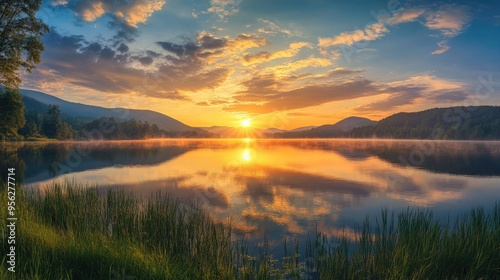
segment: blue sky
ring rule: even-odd
[[[93,0],[89,1],[53,0],[44,2],[38,15],[51,26],[51,32],[44,37],[45,49],[40,66],[31,74],[25,75],[23,87],[43,91],[70,101],[109,107],[126,107],[159,111],[193,126],[236,125],[243,119],[251,117],[256,126],[285,128],[332,123],[349,116],[356,115],[377,120],[399,111],[416,111],[434,107],[480,104],[500,104],[500,1],[404,1],[242,0],[183,1],[179,0]]]

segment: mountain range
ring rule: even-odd
[[[197,128],[191,127],[169,116],[150,110],[140,110],[120,108],[107,108],[77,103],[69,102],[47,94],[37,91],[21,89],[20,92],[24,96],[23,101],[27,110],[33,110],[43,115],[46,111],[49,104],[58,105],[62,114],[68,116],[75,118],[79,118],[87,120],[93,120],[102,117],[113,117],[119,120],[125,120],[134,119],[142,121],[147,121],[152,124],[157,124],[159,128],[172,131],[187,131],[200,130]]]
[[[196,127],[189,126],[169,116],[150,110],[140,110],[120,108],[107,108],[79,103],[69,102],[48,94],[38,91],[22,89],[20,91],[24,97],[23,102],[27,110],[34,111],[42,115],[47,111],[48,105],[58,105],[63,117],[72,118],[77,118],[82,120],[89,121],[103,117],[113,117],[119,120],[125,120],[134,119],[142,121],[146,121],[168,131],[189,131],[204,130],[224,138],[263,137],[277,133],[300,132],[317,129],[320,130],[337,130],[344,131],[361,126],[377,123],[368,119],[356,117],[350,117],[339,122],[331,125],[299,127],[291,130],[286,130],[275,128],[238,128],[226,126]]]
[[[107,108],[70,102],[58,98],[41,92],[30,90],[19,90],[24,95],[23,102],[27,111],[34,111],[42,115],[46,112],[49,104],[54,104],[59,106],[63,117],[89,121],[103,117],[113,117],[119,120],[127,120],[134,119],[155,124],[160,128],[169,131],[205,131],[222,138],[270,137],[275,138],[328,138],[335,137],[368,138],[428,139],[485,139],[489,140],[500,139],[500,106],[479,106],[436,108],[410,113],[402,112],[387,117],[377,122],[366,118],[356,117],[349,117],[333,124],[327,124],[319,126],[307,126],[289,130],[274,128],[251,128],[222,126],[200,127],[191,127],[169,116],[149,110],[140,110],[120,108]]]
[[[375,126],[377,122],[369,119],[360,117],[353,116],[342,120],[333,124],[327,124],[315,127],[307,127],[307,129],[297,129],[289,131],[283,131],[271,133],[268,134],[269,137],[280,138],[317,138],[340,137],[344,137],[347,132],[357,128],[364,127],[368,127]]]
[[[217,135],[223,138],[240,138],[265,137],[276,134],[290,132],[296,132],[309,130],[317,126],[311,126],[299,127],[291,130],[287,130],[275,128],[250,128],[252,129],[241,127],[217,126],[212,126],[210,127],[199,127],[202,129],[209,132]]]

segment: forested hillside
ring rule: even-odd
[[[398,113],[381,120],[375,126],[367,126],[353,129],[346,134],[346,137],[363,138],[388,138],[411,139],[452,139],[475,140],[485,140],[500,139],[500,107],[496,106],[480,106],[476,107],[463,107],[437,108],[414,113]]]

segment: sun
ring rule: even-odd
[[[247,118],[249,119],[246,119],[242,120],[241,124],[242,126],[247,128],[251,126],[251,119]]]

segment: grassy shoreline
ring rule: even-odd
[[[141,201],[122,191],[103,191],[95,187],[84,187],[72,181],[60,185],[56,183],[45,193],[31,193],[18,189],[16,194],[17,236],[17,259],[15,275],[7,271],[6,254],[1,257],[0,279],[481,279],[500,279],[500,203],[491,211],[472,209],[454,221],[439,220],[432,216],[432,211],[411,209],[398,213],[382,211],[375,224],[365,223],[359,226],[355,240],[344,238],[330,238],[319,232],[302,245],[297,240],[285,258],[276,261],[266,250],[267,244],[263,241],[259,256],[250,256],[247,241],[232,239],[230,221],[215,221],[198,205],[183,205],[167,195],[155,192],[148,201]],[[1,214],[2,252],[8,252],[6,231],[7,201],[6,190],[3,186],[0,192]],[[284,248],[290,247],[284,239]]]

